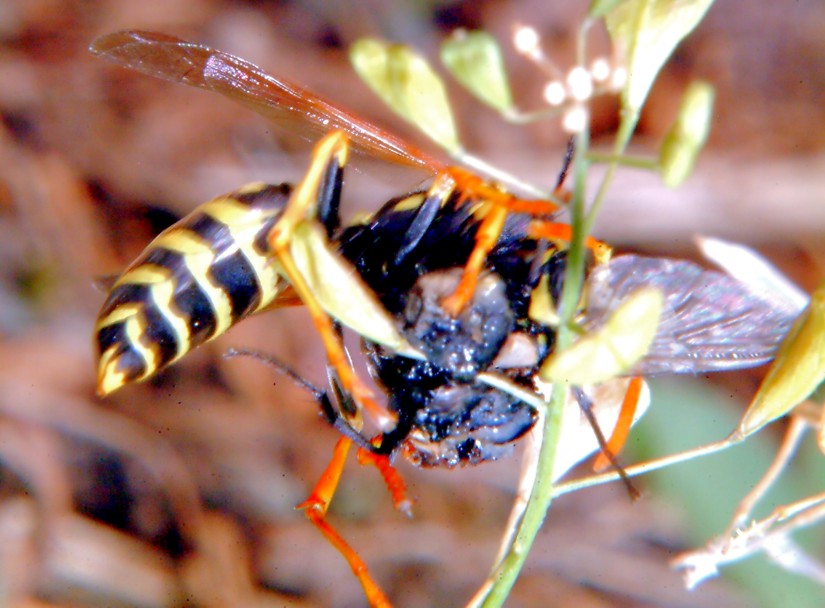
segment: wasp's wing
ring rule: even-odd
[[[436,171],[443,167],[441,163],[403,140],[287,81],[269,75],[253,64],[229,54],[163,34],[138,31],[122,31],[98,37],[89,49],[97,55],[121,65],[155,77],[217,92],[251,109],[269,119],[304,136],[338,130],[345,131],[357,149],[390,161]]]
[[[627,255],[618,257],[593,270],[588,280],[585,322],[588,327],[598,326],[630,294],[641,287],[650,286],[658,288],[666,299],[656,336],[645,359],[632,372],[645,376],[660,373],[696,373],[748,367],[765,363],[774,356],[777,346],[788,331],[794,319],[784,308],[772,306],[770,302],[754,294],[741,282],[723,273],[706,270],[688,261]]]

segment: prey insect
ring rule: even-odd
[[[326,134],[316,146],[309,169],[298,185],[252,185],[209,202],[158,236],[118,279],[104,303],[97,322],[98,392],[103,395],[152,375],[252,314],[296,303],[305,304],[324,345],[338,404],[331,419],[343,432],[331,464],[303,506],[309,518],[349,561],[374,606],[389,603],[358,556],[324,518],[349,450],[357,442],[363,456],[377,465],[393,488],[400,487],[387,459],[398,452],[415,465],[451,467],[501,458],[535,424],[538,412],[519,395],[533,390],[543,362],[554,349],[555,328],[531,316],[531,305],[538,291],[557,301],[565,273],[565,246],[571,229],[554,221],[555,204],[541,200],[522,200],[473,174],[444,164],[375,126],[234,56],[161,34],[127,31],[104,36],[93,43],[92,51],[119,64],[164,79],[218,92],[275,121]],[[650,282],[666,296],[665,314],[650,352],[632,373],[695,372],[757,364],[768,360],[789,321],[731,279],[684,262],[624,255],[609,261],[609,248],[592,238],[587,243],[595,262],[580,317],[585,328],[601,325],[627,294]],[[338,210],[350,146],[382,158],[427,170],[435,176],[429,189],[395,198],[364,222],[342,227]],[[382,404],[352,368],[340,340],[339,324],[360,334],[371,372],[387,394]],[[368,436],[363,417],[378,429],[377,436]],[[502,380],[493,387],[486,374]]]

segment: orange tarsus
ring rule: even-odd
[[[362,586],[369,603],[374,608],[391,608],[391,604],[386,596],[370,575],[366,564],[360,557],[338,533],[331,525],[322,518],[315,515],[308,509],[306,513],[309,519],[322,533],[327,539],[345,558],[349,564],[354,574],[358,579]]]
[[[390,608],[391,604],[378,585],[372,578],[365,563],[357,553],[325,519],[326,512],[337,488],[352,442],[349,438],[341,437],[336,444],[331,461],[307,499],[295,508],[303,510],[310,522],[318,528],[321,532],[346,560],[361,584],[371,606],[378,608]]]
[[[538,216],[550,215],[558,210],[558,206],[547,200],[523,200],[517,198],[461,168],[451,167],[445,171],[454,182],[456,190],[460,193],[460,203],[476,202],[487,207],[476,237],[476,244],[469,257],[459,284],[454,292],[441,303],[444,308],[451,316],[458,316],[473,296],[479,274],[483,268],[488,254],[495,245],[503,229],[508,212],[523,213]]]
[[[527,233],[529,237],[535,239],[545,239],[553,241],[560,241],[566,243],[571,241],[573,233],[571,225],[540,220],[535,220],[530,223]],[[585,246],[592,251],[595,258],[598,263],[603,263],[609,260],[612,250],[609,245],[589,235],[585,240]]]
[[[454,317],[458,316],[473,296],[479,274],[483,268],[488,254],[500,236],[508,212],[506,208],[499,206],[494,206],[483,220],[476,236],[476,244],[470,255],[459,283],[454,292],[442,301],[442,306],[447,313]]]
[[[353,441],[346,437],[340,437],[335,446],[332,459],[307,499],[295,508],[300,509],[311,510],[324,517],[336,490],[350,449]]]
[[[638,404],[643,384],[642,377],[631,377],[621,407],[618,419],[605,449],[611,455],[615,456],[621,451],[629,435]],[[606,470],[611,464],[611,457],[602,451],[594,462],[593,467],[594,471],[599,472]]]
[[[409,517],[412,517],[412,500],[407,497],[406,490],[406,485],[403,479],[390,462],[388,456],[377,454],[363,448],[359,448],[357,455],[359,463],[363,465],[374,465],[381,475],[391,495],[394,507]]]

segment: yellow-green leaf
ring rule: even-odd
[[[408,344],[399,331],[393,319],[361,279],[351,264],[344,259],[331,248],[323,227],[315,221],[305,221],[297,224],[290,242],[290,251],[301,274],[323,309],[332,317],[361,335],[398,353],[416,358],[422,358],[421,354]]]
[[[410,122],[439,145],[452,154],[458,153],[461,147],[443,82],[424,59],[407,46],[387,43],[373,39],[361,39],[350,48],[350,59],[357,73],[370,88],[401,117]]]
[[[740,424],[738,433],[745,436],[758,430],[772,421],[784,415],[806,398],[825,380],[825,282],[817,288],[812,296],[809,306],[804,310],[781,345],[775,360]]]
[[[698,155],[706,141],[710,130],[714,98],[714,88],[708,83],[698,81],[691,84],[685,94],[676,120],[664,139],[660,148],[659,160],[663,181],[669,187],[674,188],[681,184],[690,175]]]
[[[500,47],[495,38],[486,32],[458,30],[441,45],[441,60],[458,81],[482,102],[501,112],[511,111],[514,106]]]
[[[590,7],[588,11],[588,17],[592,19],[596,19],[604,17],[607,13],[611,11],[620,3],[626,0],[591,0]]]
[[[622,106],[626,111],[639,112],[657,74],[678,43],[692,31],[705,14],[713,0],[625,0],[607,13],[605,20],[613,43],[626,62],[628,77],[622,95]]]
[[[663,297],[660,291],[654,288],[642,288],[635,292],[617,307],[603,327],[582,337],[568,349],[550,356],[541,367],[540,378],[546,382],[562,382],[580,386],[599,383],[629,372],[647,352],[656,333],[663,305]]]

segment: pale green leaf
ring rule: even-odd
[[[663,305],[663,296],[659,290],[652,288],[642,288],[635,292],[617,307],[603,327],[582,337],[568,349],[551,355],[542,366],[539,377],[546,382],[562,382],[580,386],[599,383],[629,372],[647,352],[656,333]]]
[[[443,82],[424,59],[408,47],[372,39],[361,39],[350,48],[350,59],[357,73],[370,88],[401,117],[410,122],[444,149],[453,154],[459,152],[461,148],[451,110]]]
[[[501,112],[512,111],[513,102],[500,47],[495,38],[486,32],[458,30],[441,45],[441,60],[458,81],[482,102]]]
[[[626,0],[615,7],[604,17],[614,45],[626,62],[628,78],[622,93],[622,105],[625,110],[636,113],[640,110],[656,76],[664,63],[670,56],[677,44],[691,32],[703,17],[714,0]]]
[[[664,183],[671,188],[677,187],[690,175],[698,155],[706,141],[710,130],[714,98],[714,88],[708,83],[698,81],[691,84],[685,94],[676,120],[664,139],[660,148],[659,163]]]
[[[627,0],[591,0],[590,7],[588,11],[588,17],[592,19],[596,19],[604,17],[609,12],[613,10],[617,5]]]
[[[756,431],[772,421],[784,415],[809,396],[825,379],[825,282],[817,288],[812,296],[809,306],[804,310],[781,345],[776,358],[740,424],[738,431],[744,436]]]
[[[331,247],[322,226],[315,221],[304,221],[297,225],[290,241],[290,251],[301,274],[324,310],[332,317],[365,338],[382,345],[400,354],[418,358],[423,357],[409,345],[399,331],[393,319],[370,290],[363,282],[354,268]]]

